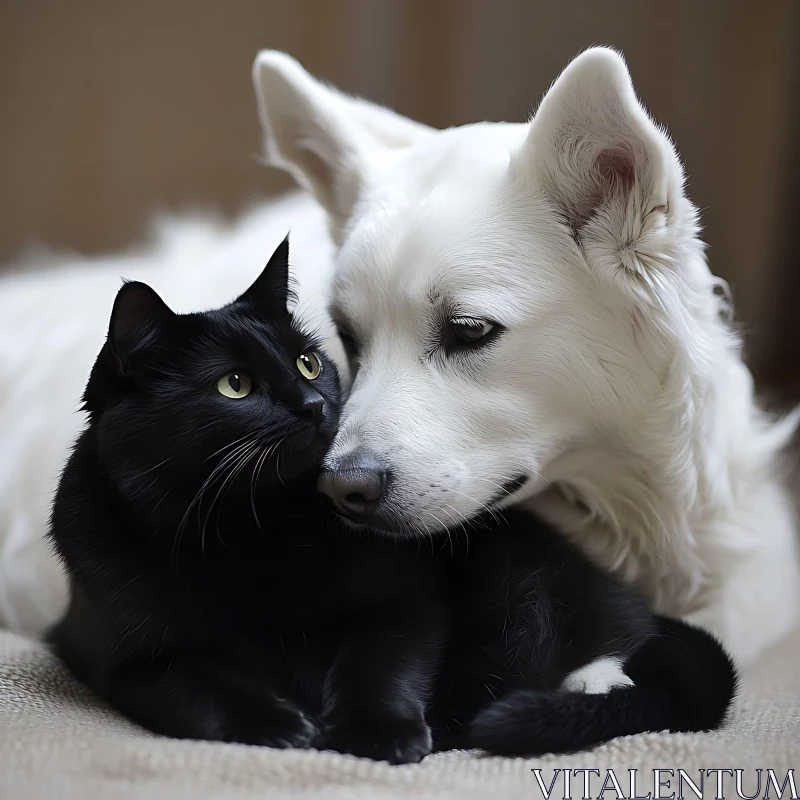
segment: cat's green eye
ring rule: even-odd
[[[241,373],[229,373],[218,380],[216,387],[221,394],[232,399],[244,399],[251,391],[252,387],[252,383],[249,377]]]
[[[309,380],[314,380],[321,374],[321,364],[319,359],[311,350],[300,355],[296,361],[296,366],[303,377]]]

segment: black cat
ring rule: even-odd
[[[116,297],[108,337],[92,372],[84,397],[90,420],[65,469],[54,503],[50,535],[71,577],[71,602],[65,617],[50,633],[55,650],[88,686],[129,717],[165,735],[270,745],[327,748],[397,763],[421,760],[433,747],[478,746],[499,753],[535,753],[588,746],[617,735],[659,729],[700,730],[717,726],[724,717],[736,684],[731,664],[713,638],[680,623],[654,619],[631,590],[602,572],[553,531],[525,514],[478,520],[472,533],[454,532],[449,545],[397,542],[346,527],[322,502],[314,487],[319,465],[336,427],[341,394],[336,370],[288,311],[288,244],[284,241],[254,285],[237,300],[219,310],[178,316],[146,285],[129,282]],[[567,673],[603,655],[621,659],[638,686],[595,696],[558,690]]]
[[[302,748],[325,738],[326,746],[393,761],[419,761],[432,747],[424,712],[444,635],[430,559],[386,541],[354,535],[325,508],[314,486],[319,463],[336,429],[340,397],[337,371],[288,311],[288,243],[284,241],[254,285],[237,300],[217,311],[176,316],[146,284],[127,283],[116,297],[107,340],[93,368],[84,397],[90,420],[67,464],[55,498],[50,535],[72,578],[68,613],[50,634],[57,653],[91,688],[126,715],[157,732],[172,736]]]

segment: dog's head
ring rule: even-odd
[[[387,530],[423,532],[442,529],[538,490],[543,482],[576,479],[576,455],[636,446],[672,393],[685,390],[675,359],[700,357],[688,346],[697,326],[713,329],[718,308],[696,234],[696,212],[683,193],[683,172],[672,144],[638,103],[623,59],[611,49],[597,48],[580,55],[559,77],[528,124],[481,123],[439,132],[321,85],[286,55],[264,51],[256,60],[254,75],[270,160],[290,170],[326,207],[340,252],[331,310],[349,355],[355,382],[320,485],[348,516]]]

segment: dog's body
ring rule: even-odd
[[[472,517],[486,507],[527,503],[648,595],[655,611],[682,616],[717,634],[739,660],[747,661],[790,628],[800,611],[800,573],[792,508],[779,474],[779,454],[794,430],[795,420],[771,421],[755,404],[752,381],[726,320],[727,308],[704,257],[696,210],[683,192],[683,173],[674,147],[637,101],[623,60],[613,51],[596,48],[577,58],[554,85],[529,124],[484,123],[438,132],[322,86],[286,55],[264,52],[256,60],[254,78],[271,161],[292,171],[326,208],[339,253],[332,310],[349,342],[356,381],[328,465],[332,471],[378,463],[385,488],[371,519],[391,530],[421,533]],[[448,350],[453,325],[471,327],[477,339]]]

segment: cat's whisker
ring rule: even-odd
[[[197,492],[187,508],[176,530],[175,538],[173,544],[173,557],[177,557],[184,531],[192,510],[196,506],[201,502],[204,494],[207,489],[214,481],[220,477],[225,468],[238,454],[249,443],[245,443],[240,445],[231,453],[224,457],[220,463],[215,467]]]
[[[252,450],[245,454],[241,461],[234,469],[233,473],[228,481],[220,488],[220,492],[224,492],[219,504],[219,511],[221,511],[227,497],[238,475],[242,473],[247,464],[251,462],[254,457],[258,458],[262,446],[256,442]],[[226,546],[222,538],[219,525],[219,512],[217,515],[217,538],[223,546]],[[253,502],[252,485],[251,481],[251,502]]]
[[[251,481],[251,508],[258,528],[262,533],[263,531],[255,506],[255,488],[265,463],[280,445],[286,437],[284,436],[277,442],[265,447],[262,453],[258,458],[254,467],[253,474]]]
[[[203,464],[208,462],[208,461],[246,439],[251,435],[246,433],[245,435],[224,446],[220,448],[205,459],[200,463]]]
[[[280,474],[280,457],[281,453],[278,451],[276,462],[276,470],[277,476],[281,484],[285,486],[286,485],[282,478]]]
[[[230,465],[215,496],[212,500],[201,527],[201,551],[203,559],[205,558],[205,536],[208,522],[212,514],[216,504],[225,489],[230,486],[254,453],[258,447],[258,442],[248,442],[244,449],[237,451],[237,459]]]
[[[219,470],[213,482],[201,490],[201,494],[198,498],[197,511],[197,524],[201,529],[201,550],[204,558],[204,547],[205,527],[213,509],[216,498],[224,487],[239,459],[252,443],[248,442],[236,449],[236,450],[226,462],[224,469]],[[202,506],[202,502],[206,491],[212,487],[212,485],[218,481],[222,482],[216,496],[209,506],[204,522],[201,522]]]
[[[263,529],[256,509],[255,498],[255,488],[263,466],[270,452],[270,446],[265,446],[257,460],[253,470],[250,487],[250,496],[252,513],[259,531],[263,533]]]

